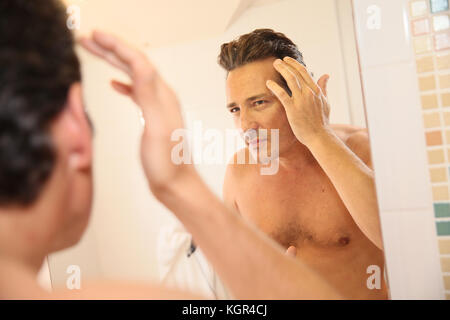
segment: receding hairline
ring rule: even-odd
[[[273,70],[276,76],[276,78],[271,80],[273,80],[274,81],[284,89],[288,92],[289,96],[291,93],[286,81],[284,79],[281,74],[277,71],[273,65],[272,66]],[[277,60],[278,58],[274,56],[270,56],[272,57],[268,57],[255,60],[244,64],[229,71],[227,71],[226,76],[226,82],[228,82],[228,78],[230,73],[236,70],[243,68],[248,65],[260,62],[271,59],[272,60]],[[273,94],[267,93],[260,93],[258,94],[254,94],[244,100],[246,101],[253,100],[252,98],[258,97],[259,96],[263,97],[264,96],[273,96]],[[230,102],[225,105],[227,109],[237,105],[237,103],[233,101]]]

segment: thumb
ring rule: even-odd
[[[325,74],[320,77],[317,83],[318,85],[321,89],[325,97],[327,96],[327,84],[330,77],[329,75]]]
[[[286,254],[287,255],[295,258],[297,254],[297,248],[295,246],[291,246],[287,249]]]

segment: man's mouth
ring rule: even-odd
[[[258,138],[254,139],[248,142],[249,145],[253,147],[254,147],[266,141],[267,141],[267,139],[261,138]]]

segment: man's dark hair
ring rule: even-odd
[[[73,83],[81,81],[79,62],[74,50],[74,40],[72,34],[65,24],[67,18],[65,8],[58,0],[0,0],[0,205],[28,205],[35,201],[40,191],[52,172],[56,157],[56,152],[53,147],[49,129],[50,124],[64,108],[69,88]]]
[[[306,66],[303,60],[303,56],[296,45],[288,38],[283,33],[277,32],[271,29],[257,29],[252,32],[242,35],[238,38],[228,43],[222,44],[220,53],[218,58],[218,62],[228,73],[234,69],[255,61],[273,57],[281,59],[288,56],[298,61],[302,64]]]

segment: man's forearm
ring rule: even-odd
[[[346,207],[352,216],[355,222],[364,234],[376,245],[382,249],[382,241],[378,207],[374,179],[373,171],[356,155],[332,132],[325,131],[318,135],[316,139],[309,144],[308,147],[322,168],[330,179]]]
[[[283,253],[282,248],[253,226],[249,225],[240,217],[229,209],[210,191],[197,174],[185,178],[182,183],[172,185],[166,189],[154,192],[158,199],[172,211],[192,234],[206,256],[234,296],[239,299],[336,299],[341,298],[337,291],[318,275],[297,259],[287,256]]]

